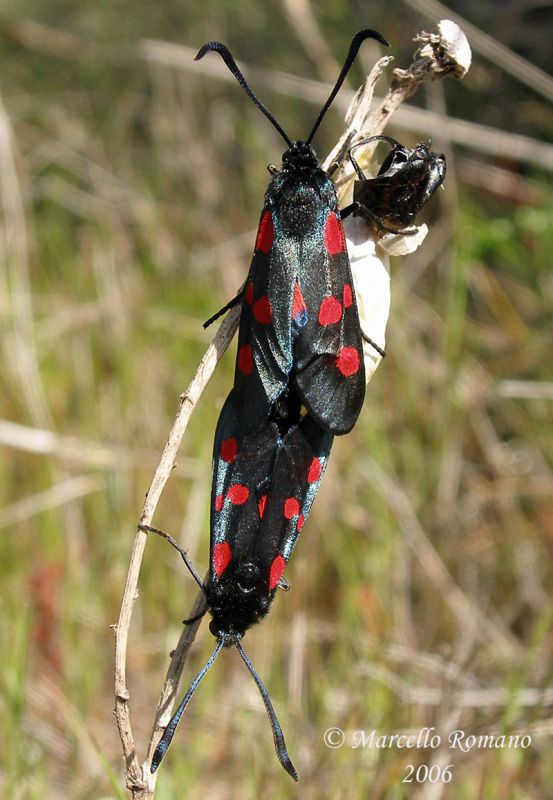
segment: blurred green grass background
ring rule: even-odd
[[[1,794],[8,798],[112,798],[125,796],[120,746],[113,716],[113,639],[136,522],[179,401],[211,337],[200,323],[236,292],[248,267],[269,162],[279,163],[282,142],[238,87],[148,59],[144,39],[156,38],[196,48],[209,39],[223,39],[244,63],[330,81],[354,31],[370,25],[389,37],[397,66],[409,65],[415,32],[434,27],[411,3],[252,2],[72,3],[55,0],[4,0],[0,9],[0,322],[0,408]],[[270,692],[302,782],[295,787],[276,762],[269,725],[254,684],[234,652],[224,653],[195,696],[159,776],[157,797],[248,798],[549,798],[553,787],[551,656],[553,389],[551,370],[553,303],[553,216],[550,174],[535,163],[479,155],[479,147],[453,148],[434,131],[434,148],[448,152],[447,188],[427,211],[432,233],[417,253],[392,267],[393,304],[385,360],[369,386],[364,411],[352,435],[336,441],[325,482],[287,573],[293,591],[279,597],[266,621],[247,635],[246,648]],[[177,555],[161,539],[148,541],[129,644],[128,675],[135,740],[143,758],[167,663],[196,590]],[[211,446],[216,419],[232,382],[233,348],[219,366],[194,414],[154,522],[182,540],[201,571],[207,567]],[[545,99],[479,54],[464,84],[448,81],[420,93],[413,102],[444,114],[551,143],[553,116]],[[530,749],[456,751],[327,749],[322,734],[331,726],[390,734],[431,726],[470,733],[530,733]],[[447,4],[546,71],[550,70],[550,7],[472,2]],[[260,87],[258,92],[293,138],[309,131],[319,106]],[[451,784],[405,784],[406,765],[453,763]],[[214,646],[204,624],[185,668],[183,691]],[[342,131],[338,111],[328,115],[315,145],[325,155]],[[429,132],[397,130],[386,130],[412,145]],[[311,11],[320,40],[296,18]],[[368,45],[359,63],[369,68],[379,52]],[[364,70],[355,67],[349,85],[358,86]]]

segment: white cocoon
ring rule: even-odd
[[[350,216],[344,222],[344,227],[360,321],[362,331],[384,350],[385,344],[385,334],[390,308],[390,279],[388,269],[388,258],[377,256],[375,243],[368,235],[367,225],[361,218]],[[363,349],[366,379],[368,383],[380,362],[383,358],[370,343],[363,341]]]
[[[385,336],[391,301],[388,253],[394,255],[403,255],[415,251],[427,235],[428,229],[426,225],[420,225],[415,235],[387,234],[377,246],[370,235],[366,222],[360,217],[350,216],[343,222],[362,332],[385,350]],[[366,382],[368,383],[383,358],[369,342],[363,341],[363,348]]]

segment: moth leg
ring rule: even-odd
[[[235,297],[231,300],[222,308],[206,321],[203,324],[203,328],[205,329],[211,325],[215,321],[224,314],[231,309],[241,301],[244,293],[244,289],[242,288]]]
[[[403,230],[394,226],[390,226],[382,222],[377,215],[365,206],[357,202],[357,214],[361,216],[369,222],[375,225],[379,230],[400,235],[413,235],[417,230]]]
[[[158,528],[148,525],[138,523],[138,529],[148,533],[155,533],[168,541],[180,554],[187,568],[198,585],[205,591],[205,586],[201,578],[198,574],[189,558],[185,549],[171,536]]]
[[[351,215],[361,216],[380,229],[392,230],[391,228],[387,228],[380,220],[377,215],[365,206],[357,201],[354,201],[348,206],[340,210],[340,214],[342,221]],[[392,232],[401,232],[395,230]]]
[[[326,171],[326,174],[330,177],[332,177],[333,173],[340,167],[342,162],[340,160],[336,160],[331,163]]]
[[[184,619],[183,622],[184,625],[189,625],[194,623],[203,618],[207,610],[208,609],[204,609],[204,610],[200,612],[194,616],[190,618]]]
[[[417,233],[417,228],[407,229],[403,229],[394,226],[388,225],[381,221],[378,215],[359,202],[355,202],[340,212],[342,219],[351,214],[362,216],[370,224],[374,225],[378,230],[399,235],[404,235],[409,236]]]
[[[376,350],[383,358],[386,356],[386,352],[378,345],[367,335],[362,331],[361,332],[362,338]]]
[[[358,210],[359,206],[359,202],[355,202],[351,204],[340,210],[340,215],[342,221]]]
[[[290,585],[282,576],[277,583],[276,586],[283,591],[287,592],[290,591]]]

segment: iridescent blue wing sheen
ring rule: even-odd
[[[306,311],[306,322],[298,332],[294,347],[294,383],[308,410],[323,427],[334,434],[346,434],[355,424],[363,403],[365,392],[365,379],[363,357],[363,344],[353,283],[342,225],[337,211],[324,206],[315,233],[302,243],[301,272],[298,276],[298,284]]]
[[[256,560],[268,582],[270,592],[276,587],[290,557],[298,536],[309,514],[327,464],[334,436],[322,428],[311,415],[306,414],[299,423],[287,432],[280,443],[273,469],[271,482],[260,498],[261,521],[259,534],[256,540]]]
[[[220,414],[215,436],[213,455],[213,475],[211,501],[211,521],[210,562],[211,578],[217,578],[224,572],[231,560],[249,560],[249,554],[253,548],[252,539],[259,527],[261,517],[258,504],[260,489],[270,480],[279,443],[279,432],[277,426],[268,420],[255,435],[245,436],[240,426],[235,389],[229,395]]]
[[[297,537],[309,513],[327,463],[334,436],[322,428],[311,415],[306,414],[296,423],[283,432],[271,417],[255,435],[243,436],[240,431],[236,400],[238,395],[232,390],[220,415],[216,433],[213,458],[213,480],[211,504],[211,526],[210,579],[216,582],[231,565],[234,571],[251,562],[258,567],[261,582],[272,591],[290,556]]]
[[[240,324],[234,386],[240,401],[237,411],[241,430],[245,433],[252,433],[258,430],[267,420],[274,402],[283,392],[288,382],[293,363],[291,320],[293,297],[293,275],[297,269],[297,258],[282,232],[278,216],[266,207],[262,213],[252,262],[244,290],[244,296]]]
[[[246,435],[257,431],[269,417],[273,404],[285,390],[291,377],[307,408],[325,429],[335,434],[344,434],[352,428],[358,416],[364,399],[365,383],[361,335],[350,267],[334,189],[331,181],[321,171],[309,182],[276,178],[269,188],[257,235],[254,257],[245,286],[240,326],[234,386],[239,397],[238,410],[240,428]]]

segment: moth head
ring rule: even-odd
[[[303,169],[312,169],[318,167],[318,162],[316,154],[311,145],[304,141],[293,141],[290,147],[283,153],[282,160],[282,167],[284,171],[295,171]]]

